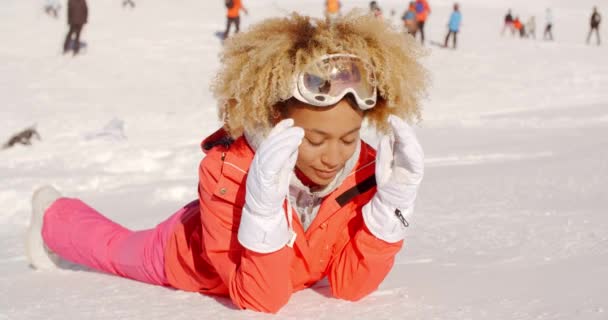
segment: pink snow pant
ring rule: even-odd
[[[65,260],[100,271],[156,285],[169,286],[164,267],[164,252],[167,241],[175,226],[186,209],[181,209],[166,220],[152,229],[134,232],[123,227],[110,220],[78,199],[60,198],[51,205],[45,213],[42,234],[45,243],[48,248]]]

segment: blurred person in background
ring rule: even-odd
[[[390,19],[391,25],[399,26],[397,25],[399,25],[398,21],[396,22],[398,23],[394,24],[395,21],[394,21],[397,16],[397,12],[394,8],[390,10]]]
[[[225,4],[227,9],[227,18],[226,29],[223,35],[223,39],[227,39],[232,25],[235,24],[235,33],[238,33],[240,30],[240,13],[241,9],[245,14],[249,14],[247,10],[242,4],[241,0],[225,0]]]
[[[601,21],[601,16],[598,11],[596,6],[595,8],[594,6],[592,14],[590,18],[590,29],[586,40],[587,44],[589,44],[593,32],[595,32],[598,46],[600,45],[600,41],[599,28]]]
[[[58,0],[46,0],[45,3],[44,10],[46,14],[55,18],[58,18],[59,11],[61,7],[61,5]]]
[[[382,11],[377,2],[378,1],[371,1],[369,5],[370,9],[370,12],[377,18],[382,19],[383,17]]]
[[[453,7],[453,11],[450,16],[448,24],[448,33],[445,38],[444,47],[448,47],[448,42],[451,35],[453,38],[453,48],[455,49],[457,45],[457,34],[458,34],[462,18],[462,16],[460,12],[458,3],[455,3]]]
[[[513,24],[515,31],[519,33],[520,37],[524,37],[525,35],[525,28],[518,16],[516,16],[514,20]]]
[[[86,0],[68,0],[68,4],[67,8],[68,12],[68,20],[69,30],[66,36],[64,43],[63,50],[64,54],[68,52],[72,48],[74,55],[78,54],[81,46],[80,41],[80,37],[83,26],[87,23],[88,15],[88,8]]]
[[[543,35],[543,39],[552,41],[553,39],[552,29],[553,25],[553,17],[552,12],[550,8],[548,8],[547,7],[545,16],[546,24]]]
[[[513,36],[515,31],[513,24],[513,18],[512,13],[510,8],[504,18],[504,24],[503,28],[501,32],[501,35],[504,35],[505,30],[509,30]]]
[[[340,15],[341,6],[342,6],[340,1],[338,0],[326,0],[325,3],[325,16],[331,20],[333,20],[339,17]]]
[[[535,16],[531,16],[526,23],[525,27],[526,31],[526,37],[533,37],[535,40],[536,38],[535,33],[536,27]]]
[[[416,33],[420,32],[421,39],[421,43],[424,44],[425,39],[424,30],[425,23],[427,19],[431,12],[431,10],[427,0],[415,0],[415,4],[417,23],[418,24],[417,28]]]
[[[404,26],[407,32],[411,35],[415,37],[416,31],[418,27],[418,25],[416,15],[415,2],[411,1],[408,8],[404,14],[403,13],[402,19]]]
[[[128,6],[132,8],[135,8],[135,4],[133,0],[123,0],[122,5],[122,7],[124,7]]]

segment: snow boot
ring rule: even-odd
[[[63,196],[54,187],[46,185],[40,188],[35,191],[32,197],[32,213],[30,223],[26,235],[26,255],[31,266],[36,269],[56,269],[60,267],[61,262],[61,258],[50,250],[45,244],[42,235],[42,230],[45,212],[53,202]]]

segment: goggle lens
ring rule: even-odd
[[[370,66],[366,64],[358,58],[350,55],[336,55],[330,56],[310,65],[303,70],[298,81],[299,92],[305,99],[317,105],[329,105],[335,103],[345,95],[350,92],[354,94],[362,109],[368,109],[374,106],[376,102],[376,93],[375,80]]]

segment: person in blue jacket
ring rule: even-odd
[[[462,16],[459,10],[459,6],[458,3],[455,3],[453,8],[454,8],[449,20],[448,27],[449,31],[445,38],[444,47],[448,47],[448,43],[450,36],[453,36],[453,48],[455,49],[456,48],[457,40],[457,34],[459,31],[462,18]]]

